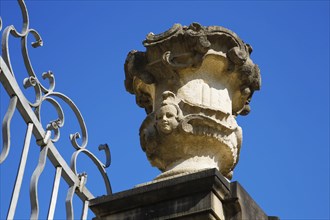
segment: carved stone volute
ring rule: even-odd
[[[131,51],[128,55],[125,64],[125,85],[128,92],[136,95],[136,101],[138,105],[146,110],[147,116],[140,128],[140,139],[141,145],[152,165],[158,167],[163,173],[157,178],[162,178],[176,174],[187,173],[209,168],[217,168],[225,176],[230,179],[234,168],[238,161],[242,138],[242,132],[235,119],[238,114],[245,115],[250,111],[249,103],[255,90],[259,90],[261,83],[259,67],[249,58],[253,48],[244,42],[233,32],[222,27],[214,26],[205,27],[193,22],[189,27],[176,24],[166,32],[156,35],[150,32],[143,43],[146,48],[146,52]]]

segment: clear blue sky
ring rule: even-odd
[[[89,143],[88,148],[102,159],[104,155],[97,152],[98,144],[107,143],[111,146],[112,164],[107,170],[115,193],[151,180],[160,172],[150,166],[139,145],[138,129],[145,116],[144,110],[135,105],[135,97],[126,92],[124,86],[124,64],[127,53],[134,49],[145,51],[141,43],[149,32],[159,33],[165,31],[175,23],[187,25],[193,22],[198,22],[205,26],[212,25],[223,26],[232,30],[253,47],[252,60],[260,66],[262,78],[262,89],[254,95],[251,105],[252,110],[249,115],[238,119],[244,135],[240,161],[235,171],[233,180],[238,180],[268,215],[276,215],[284,219],[329,219],[329,1],[102,1],[27,1],[30,18],[30,27],[36,29],[44,39],[44,47],[29,50],[35,70],[39,76],[45,71],[52,70],[56,78],[56,91],[62,92],[72,98],[78,106],[84,116],[89,134]],[[8,160],[0,167],[0,219],[5,217],[17,163],[17,157],[22,146],[25,127],[17,111],[12,123],[13,144]],[[17,218],[25,218],[29,216],[28,194],[29,178],[37,162],[38,147],[33,144],[29,156],[27,174],[24,180]],[[21,29],[21,16],[17,2],[0,0],[0,12],[4,26],[12,24]],[[86,158],[80,157],[79,171],[87,171],[89,175],[87,185],[95,195],[99,196],[105,193],[101,178]],[[40,180],[41,219],[45,217],[54,170],[49,162]],[[73,151],[68,140],[68,134],[77,131],[77,122],[73,120],[72,113],[68,111],[65,126],[71,128],[62,130],[62,140],[57,146],[68,162]],[[18,82],[22,82],[26,76],[19,50],[19,40],[11,39],[12,62]],[[62,181],[55,218],[65,218],[64,202],[67,185]],[[0,87],[1,119],[5,114],[8,101],[7,93]],[[44,122],[55,117],[55,111],[50,109],[43,113]],[[28,90],[28,98],[33,96]],[[75,204],[79,204],[79,199],[75,199]],[[76,216],[80,216],[77,209]]]

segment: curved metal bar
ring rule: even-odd
[[[32,85],[35,91],[35,93],[36,99],[34,103],[30,102],[29,101],[30,106],[35,107],[36,107],[41,104],[42,98],[42,94],[41,87],[43,87],[39,80],[34,71],[31,63],[30,60],[27,47],[27,41],[29,33],[33,35],[36,40],[37,41],[31,44],[35,48],[41,46],[42,46],[42,40],[40,36],[35,30],[31,29],[26,32],[26,35],[22,37],[21,42],[21,50],[25,67],[30,77],[28,79],[32,80],[35,82],[28,84],[28,87],[24,82],[24,87],[27,88],[31,85]]]
[[[66,207],[66,219],[71,220],[75,219],[74,218],[73,203],[72,204],[74,194],[77,187],[78,186],[74,185],[72,186],[68,189],[68,193],[67,194],[65,203]]]
[[[38,184],[39,178],[43,171],[44,170],[47,158],[48,149],[49,149],[48,145],[45,145],[45,146],[41,148],[41,151],[39,157],[39,162],[37,166],[32,175],[30,185],[30,196],[31,210],[31,214],[30,219],[38,219],[39,211],[38,192]]]
[[[26,32],[29,28],[29,18],[27,8],[25,3],[24,0],[18,0],[19,5],[21,10],[23,21],[22,34],[26,33]]]
[[[110,164],[110,153],[109,148],[107,144],[99,146],[99,150],[104,150],[106,154],[106,165],[103,164],[100,160],[96,158],[96,156],[86,149],[81,149],[73,153],[72,157],[71,158],[71,162],[70,164],[71,168],[77,176],[77,168],[76,166],[77,162],[77,158],[80,153],[83,153],[90,158],[97,167],[102,176],[103,179],[105,184],[107,193],[108,195],[112,194],[112,191],[110,182],[108,176],[107,176],[105,168],[109,166]]]
[[[42,92],[47,93],[48,93],[54,90],[55,84],[54,76],[51,71],[45,72],[42,74],[42,78],[44,79],[48,78],[50,83],[50,85],[48,89],[38,80],[36,79],[38,78],[35,72],[31,63],[30,57],[28,52],[27,43],[28,37],[27,39],[28,34],[32,34],[35,40],[36,41],[32,43],[32,47],[35,48],[43,46],[43,43],[42,39],[40,35],[37,31],[33,29],[29,29],[26,35],[23,37],[21,42],[22,44],[21,48],[24,62],[27,71],[29,75],[29,76],[34,77],[37,81],[41,88]]]
[[[100,144],[98,148],[99,151],[104,150],[104,151],[106,155],[106,165],[105,163],[104,168],[106,168],[110,166],[111,164],[111,156],[109,146],[106,144]]]
[[[55,109],[57,113],[58,118],[54,120],[49,122],[45,130],[53,130],[55,135],[53,136],[55,137],[50,140],[54,143],[58,141],[60,137],[60,130],[59,128],[63,127],[65,120],[63,109],[62,109],[60,104],[53,98],[46,95],[43,99],[39,106],[35,109],[35,112],[40,123],[42,124],[41,117],[40,112],[41,114],[41,107],[43,102],[46,101],[50,103]]]
[[[7,157],[9,153],[11,141],[10,138],[10,123],[17,105],[17,96],[12,96],[14,97],[11,97],[8,109],[4,117],[2,125],[2,129],[3,147],[0,156],[0,164],[4,162]]]
[[[50,83],[49,89],[47,89],[42,85],[40,83],[41,88],[44,93],[48,93],[53,91],[55,88],[55,77],[53,73],[51,72],[53,71],[46,71],[48,72],[44,72],[42,75],[43,80],[44,79],[48,79],[49,81],[49,85]]]
[[[2,48],[2,57],[12,75],[14,75],[10,59],[9,48],[9,35],[12,34],[12,35],[17,37],[21,37],[19,33],[16,30],[14,26],[9,26],[5,28],[3,33],[2,36],[1,46]]]
[[[26,97],[27,101],[31,107],[35,107],[39,106],[42,101],[42,94],[41,90],[40,83],[37,82],[37,78],[33,77],[35,76],[31,76],[29,77],[24,79],[23,84],[24,88],[26,89],[32,86],[34,88],[35,94],[35,102],[30,102]]]
[[[18,0],[18,1],[21,11],[23,19],[23,24],[22,31],[20,32],[17,31],[13,25],[12,26],[8,26],[4,31],[2,36],[2,40],[1,44],[2,48],[2,55],[3,59],[7,65],[11,73],[14,75],[10,60],[10,57],[8,47],[9,49],[8,43],[9,36],[11,33],[14,37],[18,38],[21,37],[21,38],[25,36],[26,35],[29,28],[29,18],[28,13],[24,0]],[[1,27],[0,29],[1,31]]]
[[[58,92],[53,92],[49,94],[50,97],[54,96],[59,98],[69,105],[69,106],[74,113],[77,119],[81,129],[82,139],[82,144],[80,145],[78,144],[77,139],[81,137],[80,133],[76,132],[75,134],[71,134],[70,137],[71,142],[74,148],[78,150],[84,148],[86,148],[88,141],[88,137],[87,128],[84,120],[79,110],[73,101],[69,98],[63,94]]]
[[[22,14],[23,20],[23,24],[22,31],[19,33],[13,25],[7,27],[3,32],[1,46],[2,44],[2,56],[10,71],[14,76],[14,73],[10,58],[9,47],[9,36],[11,35],[17,38],[21,38],[21,47],[24,63],[27,71],[30,76],[34,80],[38,82],[34,84],[35,94],[36,92],[36,101],[33,103],[29,103],[33,108],[39,105],[41,101],[41,89],[44,91],[48,91],[38,80],[34,71],[32,67],[28,53],[27,47],[27,43],[28,35],[31,33],[34,37],[36,41],[31,45],[35,48],[43,45],[42,40],[38,32],[33,29],[29,29],[29,18],[27,9],[24,0],[18,0]],[[51,84],[51,89],[55,88]]]
[[[64,114],[63,110],[60,105],[54,98],[47,96],[44,99],[44,101],[48,101],[49,103],[53,105],[56,110],[58,115],[58,119],[55,120],[58,127],[63,127],[65,120]]]
[[[24,81],[24,87],[28,88],[29,86],[33,86],[36,94],[36,99],[34,103],[29,102],[29,105],[36,108],[42,104],[40,103],[44,100],[42,93],[49,95],[56,96],[60,98],[67,103],[74,112],[78,120],[81,129],[81,133],[76,132],[76,133],[70,135],[70,139],[73,146],[77,149],[86,148],[88,140],[87,129],[84,121],[82,117],[80,112],[74,103],[66,96],[60,93],[54,93],[53,91],[55,87],[55,79],[53,74],[49,71],[42,74],[42,79],[48,79],[50,84],[48,89],[40,83],[34,71],[29,57],[27,45],[27,36],[31,33],[34,37],[36,41],[31,46],[36,47],[42,46],[42,39],[38,32],[33,29],[29,29],[29,19],[27,9],[25,4],[23,0],[19,0],[19,3],[23,17],[23,27],[21,32],[17,31],[14,26],[8,26],[4,31],[2,38],[2,54],[3,58],[9,69],[12,75],[14,76],[14,72],[11,64],[9,50],[9,36],[11,35],[17,38],[21,38],[21,47],[24,63],[27,71],[30,77]],[[57,130],[55,140],[58,140],[59,136],[59,130]],[[81,137],[82,139],[82,143],[78,145],[77,139]],[[59,105],[56,105],[55,108],[58,109]]]

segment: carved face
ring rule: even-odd
[[[158,131],[162,132],[166,134],[170,134],[178,125],[177,116],[178,113],[176,108],[172,105],[167,105],[163,106],[157,111],[156,116],[156,123]]]

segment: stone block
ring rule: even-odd
[[[238,182],[231,183],[221,175],[217,169],[209,169],[203,171],[173,178],[146,183],[129,190],[106,196],[99,197],[90,201],[90,207],[96,216],[96,219],[105,219],[109,220],[114,219],[118,220],[169,219],[215,219],[220,220],[257,219],[270,219],[275,220],[279,218],[268,217],[265,213],[242,187]]]

